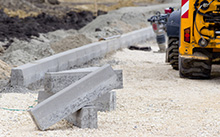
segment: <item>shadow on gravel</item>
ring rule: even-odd
[[[151,47],[141,47],[135,46],[131,46],[127,48],[131,50],[136,50],[147,51],[151,51],[152,50]]]

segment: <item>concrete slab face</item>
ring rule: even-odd
[[[98,127],[97,114],[98,108],[97,110],[96,106],[88,105],[89,106],[85,106],[76,112],[71,114],[64,119],[66,120],[70,123],[80,128],[96,128]],[[53,93],[49,93],[44,91],[40,91],[38,94],[38,103],[40,103],[46,99],[53,95]]]
[[[58,75],[53,75],[53,77],[50,75],[45,74],[47,75],[45,75],[44,88],[46,92],[50,92],[55,94],[56,93],[67,87],[73,83],[74,83],[87,75],[89,74],[87,73],[83,72],[85,73],[80,73],[76,74],[73,76],[72,76],[68,74],[66,74],[62,75],[62,77]]]
[[[90,102],[94,101],[98,98],[102,96],[104,94],[112,90],[113,88],[118,86],[117,79],[117,77],[110,65],[105,65],[99,69],[89,74],[78,81],[59,92],[45,100],[32,109],[31,108],[30,113],[37,126],[40,130],[44,130],[48,128],[54,124],[70,115],[86,105]]]
[[[88,103],[88,105],[92,105],[96,107],[97,111],[105,112],[106,111],[112,111],[116,109],[116,92],[114,91],[110,91],[106,93],[102,96],[96,99],[95,101]],[[51,96],[55,94],[54,93],[42,91],[41,90],[38,94],[38,103],[41,103],[42,102]]]
[[[68,86],[84,77],[90,73],[98,69],[98,67],[94,67],[90,68],[86,68],[73,70],[64,71],[60,72],[52,72],[46,73],[44,83],[44,88],[46,92],[49,92],[56,93],[60,91]],[[114,70],[118,78],[117,80],[119,84],[118,85],[120,86],[116,87],[115,88],[115,89],[119,89],[123,88],[123,74],[122,70]]]
[[[42,91],[39,91],[38,94],[38,104],[42,102],[53,95],[54,95],[54,93]]]
[[[76,112],[67,117],[66,120],[70,123],[80,128],[98,128],[98,127],[97,110],[95,106],[89,105],[87,106],[85,106]]]
[[[112,52],[118,50],[120,47],[121,49],[121,46],[120,39],[112,39],[114,40],[107,41],[108,49],[107,48],[108,52]]]
[[[108,111],[112,111],[116,109],[116,93],[115,91],[111,91],[107,93],[96,100],[90,103],[90,105],[96,106],[98,112],[99,111],[103,112]]]
[[[115,91],[111,91],[107,93],[100,97],[96,100],[88,104],[90,105],[86,106],[85,106],[76,112],[71,114],[64,119],[68,121],[68,122],[80,128],[97,128],[98,126],[97,111],[105,112],[108,111],[112,111],[116,109],[116,93]],[[42,102],[43,101],[53,95],[53,93],[49,93],[44,91],[40,91],[38,95],[38,103]],[[1,98],[1,94],[0,96]]]
[[[24,79],[22,70],[17,69],[13,68],[11,72],[11,84],[14,85],[23,85]]]

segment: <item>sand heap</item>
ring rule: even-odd
[[[121,8],[121,9],[108,12],[108,14],[97,17],[96,19],[81,29],[80,28],[80,33],[82,33],[92,38],[97,38],[110,37],[116,35],[120,35],[126,33],[149,26],[151,24],[147,21],[154,13],[155,15],[156,11],[161,11],[159,12],[163,13],[165,8],[170,7],[178,5],[174,3],[175,4],[169,4],[155,5],[143,7],[129,7]]]
[[[62,30],[59,30],[45,34],[40,34],[39,37],[31,37],[33,38],[29,41],[25,41],[17,39],[13,39],[14,42],[13,42],[9,48],[5,51],[4,52],[0,58],[1,59],[12,66],[13,67],[19,66],[27,63],[30,62],[44,58],[52,55],[56,53],[54,51],[51,47],[51,43],[55,43],[67,37],[76,33],[76,31],[74,30],[67,30],[69,31]]]
[[[64,51],[75,48],[91,43],[92,43],[92,40],[85,36],[86,35],[80,34],[74,34],[76,35],[72,35],[65,38],[57,42],[51,44],[51,48],[55,51],[55,53],[65,52]]]
[[[0,61],[0,80],[8,79],[10,76],[11,71],[11,67],[7,64],[1,60]]]

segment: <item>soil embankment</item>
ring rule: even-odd
[[[86,25],[94,19],[92,12],[86,11],[78,12],[78,13],[73,11],[71,12],[66,13],[66,15],[61,18],[44,13],[42,13],[35,17],[17,18],[19,17],[10,17],[1,10],[0,13],[0,41],[4,42],[6,40],[10,41],[11,40],[15,38],[22,40],[29,40],[32,36],[39,37],[39,33],[47,33],[53,31],[55,31],[61,29],[67,30],[69,29],[73,29],[78,30]]]

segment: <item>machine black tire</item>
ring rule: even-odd
[[[178,46],[179,41],[178,38],[170,38],[168,42],[168,47],[167,51],[168,57],[168,61],[172,67],[173,69],[178,70],[179,68],[178,62],[179,54],[179,44]]]
[[[199,79],[206,79],[210,78],[211,72],[211,60],[202,60],[186,58],[179,57],[179,74],[181,78]]]

